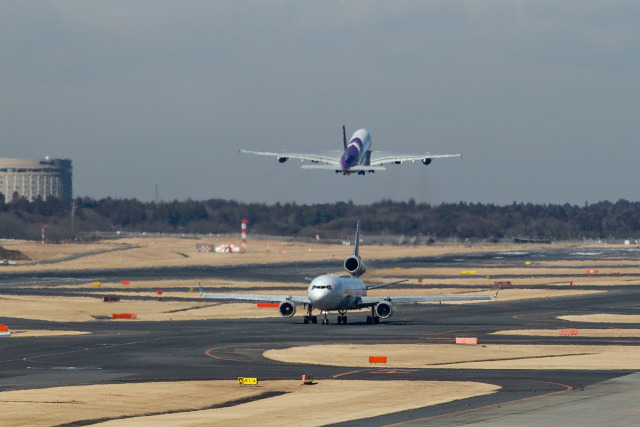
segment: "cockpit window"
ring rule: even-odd
[[[317,285],[313,285],[312,288],[313,289],[325,289],[332,290],[332,289],[331,285],[321,286]]]

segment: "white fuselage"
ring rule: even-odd
[[[360,297],[366,296],[367,289],[363,281],[357,278],[339,275],[323,275],[315,278],[310,284],[308,288],[308,295],[310,303],[314,308],[324,311],[328,311],[354,309],[358,308]]]
[[[371,138],[369,132],[365,129],[358,129],[352,136],[348,144],[345,152],[340,159],[342,170],[347,170],[351,167],[363,164],[363,161],[368,158],[367,152],[371,150]]]

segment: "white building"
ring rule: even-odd
[[[14,192],[30,201],[34,201],[40,195],[44,201],[48,197],[57,197],[71,204],[72,200],[72,165],[70,159],[51,159],[47,157],[43,159],[18,159],[0,158],[0,191],[4,196],[7,203],[13,199]]]

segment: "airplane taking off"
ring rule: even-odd
[[[241,153],[269,156],[276,156],[279,162],[283,163],[290,159],[308,160],[313,164],[305,164],[300,167],[306,169],[316,169],[333,170],[344,175],[355,173],[362,175],[386,169],[382,165],[387,163],[402,164],[408,161],[414,162],[419,160],[425,165],[429,165],[434,158],[461,157],[461,154],[446,154],[418,153],[414,154],[408,153],[400,153],[371,150],[371,138],[369,132],[365,129],[358,129],[347,143],[345,126],[343,126],[343,142],[344,150],[330,150],[322,152],[291,152],[283,151],[279,153],[271,152],[263,152],[240,149]]]
[[[327,315],[329,311],[338,311],[337,324],[347,324],[347,310],[359,310],[365,308],[371,308],[371,315],[367,316],[367,324],[378,324],[380,319],[386,319],[392,316],[394,312],[394,303],[478,300],[490,300],[497,297],[498,291],[494,295],[472,296],[441,295],[437,296],[393,296],[377,297],[367,296],[367,291],[407,281],[408,279],[368,286],[359,278],[366,270],[366,265],[359,255],[359,230],[360,222],[358,220],[355,239],[354,253],[344,261],[344,267],[350,275],[322,275],[314,278],[309,285],[306,296],[222,293],[205,293],[199,282],[201,297],[210,299],[259,302],[280,303],[279,310],[282,317],[292,317],[296,312],[296,304],[303,304],[308,313],[304,317],[304,323],[317,323],[317,317],[311,313],[314,308],[321,311],[324,316],[322,320],[323,325],[330,324]]]

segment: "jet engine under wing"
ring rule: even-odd
[[[424,161],[428,159],[440,158],[461,157],[461,154],[434,154],[426,152],[427,153],[401,153],[381,151],[371,151],[370,165],[381,165],[387,163],[402,163],[408,161]]]
[[[316,163],[324,163],[336,166],[340,166],[339,158],[343,151],[333,150],[329,150],[321,152],[289,152],[285,151],[279,152],[263,152],[240,149],[239,152],[249,154],[277,157],[281,162],[283,162],[289,159],[298,159],[302,161],[310,161]]]
[[[199,283],[201,296],[204,298],[219,300],[239,301],[258,302],[263,302],[280,303],[289,301],[304,304],[309,304],[309,300],[308,296],[284,295],[254,294],[223,293],[204,293],[200,284]]]

